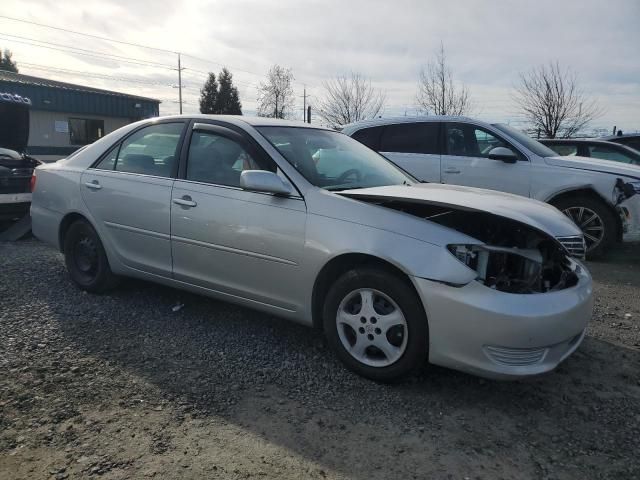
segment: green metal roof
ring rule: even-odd
[[[114,117],[125,117],[135,119],[147,118],[159,115],[159,100],[150,98],[62,82],[4,71],[0,71],[0,91],[28,97],[31,101],[33,110],[41,110]]]

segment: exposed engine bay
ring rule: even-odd
[[[399,200],[366,199],[358,198],[389,208],[419,217],[452,229],[484,242],[485,245],[448,245],[450,252],[466,265],[478,273],[477,280],[490,288],[504,292],[520,294],[544,293],[569,288],[577,284],[578,280],[575,269],[580,267],[571,259],[563,246],[554,238],[523,223],[486,212],[425,203]]]

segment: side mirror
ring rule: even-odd
[[[494,147],[489,153],[487,158],[495,160],[500,160],[506,163],[516,163],[518,159],[517,155],[510,149],[505,147]]]
[[[291,194],[291,187],[283,181],[278,175],[270,171],[258,170],[245,170],[241,172],[240,181],[240,187],[245,190],[259,192],[271,193],[277,195],[287,195]]]

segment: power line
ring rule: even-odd
[[[77,31],[54,26],[32,21],[4,15],[0,15],[0,18],[12,21],[29,24],[64,32],[88,37],[105,41],[154,50],[167,53],[180,54],[185,57],[191,58],[195,60],[210,64],[214,64],[220,66],[228,66],[235,71],[246,73],[264,78],[266,74],[262,74],[239,68],[224,63],[218,62],[193,55],[188,53],[178,52],[133,42],[128,42],[107,37],[100,36]],[[303,85],[303,83],[294,80],[292,83]],[[157,64],[169,68],[176,69],[162,64]],[[49,42],[39,41],[43,43]],[[74,47],[66,47],[69,48],[76,48]]]
[[[157,62],[131,57],[94,51],[68,45],[35,39],[36,38],[25,37],[11,34],[1,33],[0,34],[5,37],[12,37],[5,40],[18,41],[13,39],[17,39],[44,44],[42,45],[31,44],[34,46],[40,46],[46,48],[52,46],[75,51],[72,53],[85,54],[89,54],[92,56],[103,56],[115,60],[122,60],[140,63],[141,64],[145,64],[149,66],[155,66],[170,69],[174,69],[172,66]]]
[[[77,70],[49,66],[24,62],[20,62],[20,66],[25,66],[37,70],[49,71],[54,73],[71,74],[87,77],[110,80],[116,80],[124,82],[135,83],[146,85],[155,86],[173,87],[173,84],[168,84],[127,77],[123,77],[97,73],[91,72],[85,72]]]
[[[20,22],[65,32],[84,36],[92,38],[126,45],[139,47],[169,53],[177,54],[178,52],[168,50],[159,48],[136,43],[123,41],[91,34],[85,33],[63,28],[31,21],[3,15],[0,15],[1,18],[13,21]]]

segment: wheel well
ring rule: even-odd
[[[84,216],[78,213],[74,212],[66,215],[63,219],[60,225],[58,236],[59,236],[59,247],[60,251],[64,251],[64,240],[67,232],[69,228],[75,221],[80,220],[87,220]]]
[[[581,189],[573,190],[561,193],[548,200],[548,204],[554,205],[558,202],[565,199],[584,196],[589,197],[594,200],[599,202],[609,210],[616,222],[617,228],[617,234],[616,236],[618,241],[622,240],[623,229],[622,222],[619,215],[611,204],[607,202],[595,191],[589,188],[583,188]]]
[[[408,284],[415,291],[415,289],[408,277],[403,271],[391,263],[373,255],[354,253],[340,255],[330,260],[321,270],[316,279],[313,290],[312,299],[312,312],[313,326],[316,328],[322,328],[322,310],[325,298],[333,282],[343,274],[352,269],[365,266],[380,268],[407,280]]]

